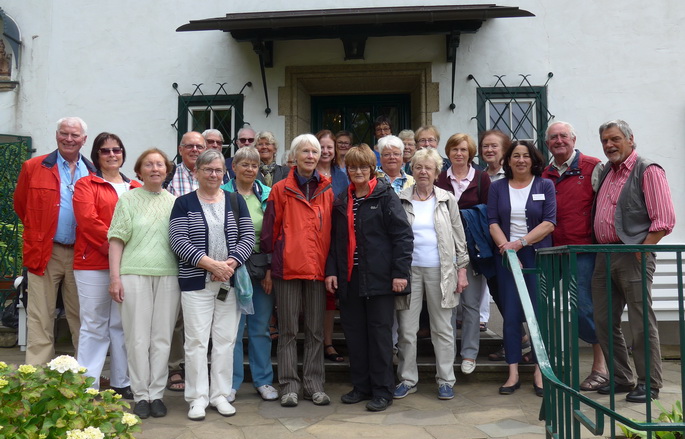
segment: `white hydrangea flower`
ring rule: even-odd
[[[69,370],[74,373],[78,373],[80,369],[80,366],[77,361],[73,357],[66,355],[62,355],[55,358],[46,365],[52,370],[55,370],[61,373],[63,373]]]
[[[137,424],[138,420],[136,416],[130,413],[124,413],[121,422],[129,426],[133,426]]]
[[[104,439],[104,433],[101,432],[99,428],[93,427],[88,427],[83,430],[78,429],[67,431],[67,439]]]

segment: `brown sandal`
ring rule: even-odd
[[[167,387],[168,390],[172,391],[183,392],[185,389],[185,379],[184,370],[180,369],[178,370],[174,370],[169,372],[169,377]]]
[[[590,374],[580,385],[580,389],[584,391],[595,391],[609,384],[609,377],[605,374],[593,370]]]

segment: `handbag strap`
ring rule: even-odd
[[[239,220],[238,202],[237,193],[235,192],[229,192],[229,199],[234,217],[235,222],[238,229],[238,240],[239,242],[241,236],[241,232]]]

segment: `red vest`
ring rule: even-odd
[[[551,164],[544,170],[542,177],[550,179],[555,185],[557,204],[557,224],[552,237],[555,246],[566,245],[581,245],[592,244],[592,207],[595,195],[591,179],[594,168],[601,161],[597,158],[583,155],[579,151],[570,166],[560,177],[557,169]]]

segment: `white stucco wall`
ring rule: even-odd
[[[493,74],[506,75],[507,85],[519,84],[519,74],[529,74],[532,85],[543,85],[549,71],[554,73],[548,89],[548,106],[557,119],[572,122],[578,131],[578,146],[587,153],[603,158],[596,128],[607,119],[623,118],[632,125],[639,151],[664,165],[675,197],[678,218],[685,219],[682,191],[685,176],[679,169],[685,158],[680,139],[685,138],[683,100],[685,85],[679,74],[685,70],[684,28],[685,9],[678,0],[663,0],[654,5],[638,0],[610,0],[599,2],[508,0],[497,3],[515,5],[534,13],[537,17],[488,20],[475,35],[462,35],[458,56],[454,114],[449,109],[451,86],[451,65],[445,62],[443,36],[375,38],[367,40],[365,61],[345,61],[340,40],[275,42],[275,67],[267,70],[271,115],[264,116],[265,104],[257,58],[249,43],[236,43],[229,35],[220,31],[177,33],[175,29],[193,19],[223,16],[229,12],[255,12],[255,3],[208,0],[200,2],[145,2],[126,0],[117,2],[5,0],[2,8],[14,17],[23,34],[22,57],[17,79],[22,83],[16,91],[0,93],[0,132],[32,136],[39,154],[54,149],[54,122],[64,115],[79,115],[87,121],[91,139],[103,130],[119,133],[133,157],[141,150],[155,145],[174,155],[176,136],[171,124],[177,118],[177,96],[170,84],[177,82],[182,92],[192,92],[192,83],[204,83],[203,90],[211,93],[219,82],[227,82],[229,92],[237,92],[247,80],[254,85],[245,91],[245,119],[259,129],[273,130],[282,145],[290,142],[284,138],[284,118],[278,115],[278,87],[284,86],[284,70],[287,65],[404,62],[433,62],[433,80],[440,83],[440,111],[433,114],[433,122],[442,129],[443,139],[460,130],[476,135],[476,83],[465,78],[472,73],[484,87],[494,85]],[[344,7],[355,7],[445,4],[445,0],[428,2],[377,0],[345,2]],[[339,0],[300,0],[297,9],[339,8]],[[268,0],[257,5],[264,10],[292,10],[292,1]],[[685,228],[678,228],[665,242],[685,242]],[[459,0],[458,4],[476,4],[482,1]],[[129,160],[124,171],[130,175],[133,161]]]

